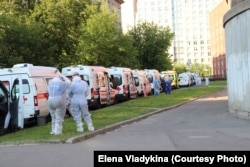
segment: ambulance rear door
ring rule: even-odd
[[[0,80],[0,135],[3,134],[4,134],[4,127],[5,119],[8,113],[9,109],[9,95],[8,91],[2,82]]]
[[[98,72],[98,80],[99,84],[98,82],[99,87],[100,103],[102,105],[107,105],[109,98],[108,92],[106,79],[104,73],[102,72]]]
[[[15,74],[6,76],[6,80],[3,80],[5,85],[9,91],[10,92],[14,85],[12,85],[16,82],[15,80],[21,76],[22,80],[23,99],[24,113],[24,118],[27,119],[33,119],[36,115],[38,113],[35,113],[37,100],[35,85],[36,84],[32,83],[27,73],[22,73],[24,74]]]
[[[11,89],[12,90],[8,93],[7,112],[4,119],[4,132],[11,132],[15,131],[19,129],[23,129],[24,127],[24,108],[23,101],[24,103],[23,88],[22,82],[22,79],[20,75],[19,77],[14,80]]]
[[[105,87],[107,94],[107,104],[110,105],[115,103],[116,94],[116,90],[111,87],[111,83],[109,74],[106,72],[104,72],[104,79]]]

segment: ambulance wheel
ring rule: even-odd
[[[117,96],[115,96],[114,100],[114,104],[117,104],[118,102]]]
[[[98,101],[95,107],[95,109],[100,109],[102,107],[100,101]]]

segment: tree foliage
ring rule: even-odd
[[[209,66],[202,64],[191,64],[190,67],[188,67],[184,64],[182,63],[178,63],[180,64],[176,64],[175,63],[174,68],[177,72],[178,74],[189,71],[195,73],[196,73],[200,76],[204,77],[205,76],[209,76],[210,73],[211,75],[211,70],[210,72],[211,68]]]
[[[133,28],[128,31],[128,34],[134,38],[134,46],[137,48],[138,52],[138,56],[137,58],[141,65],[141,68],[146,68],[150,69],[152,68],[157,69],[160,71],[168,69],[172,69],[172,64],[170,58],[170,56],[167,51],[171,45],[171,41],[173,40],[174,35],[169,28],[161,27],[153,23],[150,23],[145,22],[138,24]]]
[[[67,66],[70,64],[77,62],[78,58],[76,55],[76,49],[78,45],[79,41],[79,35],[80,29],[82,24],[85,24],[89,16],[87,13],[87,7],[91,3],[86,0],[81,1],[69,0],[64,0],[58,1],[49,0],[45,1],[42,1],[41,4],[36,7],[32,15],[32,20],[36,21],[33,23],[39,25],[42,30],[40,40],[41,48],[47,52],[40,56],[44,58],[38,63],[44,65],[48,64],[48,60],[55,66],[60,67]]]
[[[175,64],[174,67],[175,71],[179,74],[187,71],[187,69],[186,65],[182,63],[177,63],[179,64]]]
[[[22,4],[21,1],[15,0],[17,1],[2,1],[0,4],[0,14],[1,12],[0,19],[0,50],[1,66],[11,66],[16,63],[24,61],[27,55],[34,58],[33,50],[37,47],[33,46],[36,44],[36,39],[37,34],[37,30],[34,25],[30,25],[27,19],[30,13],[26,5]]]
[[[38,0],[1,0],[0,7],[0,66],[6,67],[10,67],[17,63],[30,63],[35,65],[54,66],[60,68],[71,65],[81,64],[88,65],[119,66],[134,68],[155,68],[159,70],[165,70],[172,66],[167,51],[170,45],[173,35],[168,28],[161,28],[153,24],[145,23],[138,25],[138,28],[131,30],[130,34],[123,34],[119,25],[115,12],[109,9],[105,0],[94,1],[90,0],[48,0],[44,1]]]
[[[86,26],[82,26],[82,34],[79,45],[77,51],[77,56],[82,58],[80,63],[83,63],[92,65],[115,66],[122,66],[131,67],[131,65],[135,64],[136,60],[136,56],[137,52],[133,46],[133,40],[131,37],[123,35],[120,28],[117,24],[117,15],[108,9],[107,5],[103,5],[97,10],[100,12],[93,13],[87,21]]]

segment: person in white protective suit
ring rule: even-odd
[[[69,88],[70,84],[70,80],[62,75],[59,75],[50,80],[48,87],[48,95],[49,93],[48,102],[48,107],[51,117],[51,130],[50,134],[58,135],[62,134],[62,130],[63,128],[62,123],[63,123],[66,111],[67,99],[67,89]]]
[[[89,112],[87,100],[87,98],[89,91],[89,87],[86,81],[82,80],[78,73],[76,71],[73,75],[72,83],[68,91],[70,99],[71,98],[70,102],[70,106],[69,108],[70,112],[74,119],[76,123],[77,128],[77,132],[83,132],[84,130],[83,126],[83,122],[82,118],[87,124],[89,132],[90,131],[94,131],[91,115]]]

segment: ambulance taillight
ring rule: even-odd
[[[34,96],[34,106],[38,106],[38,101],[37,96]]]

